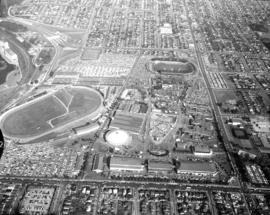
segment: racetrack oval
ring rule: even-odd
[[[11,138],[26,139],[31,140],[29,139],[37,138],[63,127],[87,116],[87,117],[96,116],[98,113],[102,105],[103,99],[100,93],[93,89],[85,87],[65,87],[47,95],[35,99],[8,111],[1,117],[0,124],[3,132],[5,136]]]

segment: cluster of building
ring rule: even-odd
[[[129,48],[150,48],[179,49],[188,49],[192,40],[191,34],[185,13],[183,1],[173,4],[166,2],[144,2],[144,4],[136,3],[126,3],[122,1],[110,2],[106,3],[101,1],[98,5],[93,1],[78,1],[75,5],[71,2],[49,4],[50,1],[39,2],[33,1],[26,1],[19,6],[13,7],[10,11],[13,16],[22,17],[27,17],[36,21],[65,28],[86,29],[90,27],[87,42],[87,47],[104,47],[109,51],[113,51],[124,47]],[[151,12],[144,8],[152,7]],[[142,11],[136,11],[135,8],[144,10]],[[93,10],[94,5],[97,5],[96,10]],[[88,21],[93,17],[93,22]],[[126,10],[131,7],[133,10]],[[122,10],[116,10],[120,8]]]
[[[169,215],[172,213],[171,200],[169,190],[163,189],[157,190],[159,189],[154,189],[148,188],[150,189],[142,189],[138,190],[140,203],[139,210],[142,215],[154,214],[159,215],[163,214],[165,215]]]
[[[216,191],[212,193],[215,206],[217,210],[217,213],[222,215],[231,214],[236,214],[243,215],[248,213],[245,203],[244,196],[240,193],[231,192],[231,193],[220,191]]]
[[[84,158],[84,153],[82,149],[78,151],[72,149],[66,148],[63,149],[59,148],[55,148],[51,146],[42,144],[38,144],[33,147],[29,147],[26,145],[19,145],[11,143],[8,143],[4,154],[0,162],[0,174],[3,175],[28,176],[37,177],[65,177],[63,176],[71,177],[75,177],[80,173]]]
[[[270,213],[270,209],[269,202],[266,200],[270,197],[269,196],[268,194],[253,194],[246,197],[247,198],[247,202],[249,206],[249,209],[251,213],[256,213],[265,214]]]
[[[68,186],[66,188],[66,194],[64,197],[61,212],[62,215],[67,215],[76,213],[93,215],[96,214],[97,206],[97,199],[98,199],[97,195],[98,189],[97,191],[96,187],[91,186],[87,186],[77,187],[77,186],[73,184],[74,185]]]
[[[214,120],[210,113],[203,113],[199,111],[191,112],[190,110],[189,115],[190,116],[185,117],[183,124],[184,124],[181,131],[182,139],[183,142],[190,140],[214,139],[216,138],[216,134],[214,124]],[[189,137],[192,136],[192,138]]]
[[[264,89],[264,90],[269,91],[270,89],[270,77],[266,75],[258,74],[259,75],[255,75],[256,80],[257,80]]]
[[[219,55],[215,55],[215,58],[219,59],[219,62],[215,61],[217,65],[221,65],[225,72],[243,73],[247,73],[249,71],[247,67],[246,66],[244,58],[240,58],[242,57],[237,53],[222,53]]]
[[[6,183],[0,182],[0,200],[1,198],[0,205],[0,214],[11,214],[15,212],[14,209],[18,206],[21,190],[22,192],[22,185],[20,184],[10,183]]]
[[[116,55],[108,53],[103,53],[97,59],[93,60],[82,60],[78,57],[76,58],[70,59],[59,66],[54,74],[52,82],[54,84],[72,84],[88,86],[97,86],[104,85],[102,86],[111,85],[115,86],[122,85],[126,77],[130,72],[131,68],[135,61],[136,56],[132,55],[128,55],[118,54]]]
[[[22,200],[20,204],[20,213],[25,214],[34,214],[32,215],[39,214],[48,214],[50,209],[51,204],[53,200],[53,197],[55,192],[55,188],[53,187],[41,187],[29,186],[26,191]]]
[[[254,79],[246,74],[231,74],[233,75],[228,75],[229,78],[234,84],[237,89],[257,89],[258,87]]]
[[[269,76],[268,72],[269,68],[269,49],[262,39],[264,34],[263,30],[267,24],[264,17],[264,9],[269,8],[269,4],[255,4],[254,2],[246,0],[224,2],[219,0],[206,2],[191,0],[187,6],[187,10],[190,16],[195,37],[198,42],[198,49],[203,52],[204,61],[209,81],[212,87],[222,114],[228,114],[234,118],[229,124],[230,130],[226,134],[232,142],[232,148],[237,151],[241,158],[237,160],[236,164],[243,162],[242,168],[238,166],[245,181],[246,177],[251,184],[255,185],[264,186],[269,183],[268,175],[266,170],[269,163],[269,142],[268,144],[269,122],[261,118],[256,120],[252,119],[247,123],[240,122],[235,118],[250,115],[254,118],[258,115],[265,116],[269,110]],[[229,209],[222,208],[222,214],[227,214]],[[259,162],[253,159],[256,157],[264,161]],[[244,160],[244,156],[249,157]]]
[[[150,160],[146,161],[137,158],[119,157],[111,157],[109,165],[109,168],[112,174],[121,172],[126,173],[131,173],[131,175],[142,174],[146,172],[150,175],[161,174],[166,176],[171,173],[176,173],[180,175],[194,176],[195,177],[206,176],[210,175],[213,176],[217,173],[217,169],[213,163],[205,162],[201,162],[182,160],[178,161],[179,165],[176,165],[171,162],[165,161]]]
[[[258,115],[262,115],[266,114],[269,109],[268,100],[267,96],[254,90],[238,90],[235,92],[232,91],[228,92],[229,95],[223,97],[223,99],[219,104],[220,108],[223,113],[236,114],[247,114]]]
[[[253,164],[246,164],[246,169],[248,174],[250,178],[250,180],[253,184],[257,184],[268,185],[269,183],[259,165]]]
[[[103,187],[103,188],[100,195],[100,201],[99,201],[97,214],[107,214],[111,213],[116,214],[121,214],[125,213],[128,214],[132,214],[134,210],[135,205],[134,204],[134,198],[135,198],[133,189],[128,187]]]
[[[185,214],[192,213],[195,215],[201,215],[199,214],[206,215],[210,213],[211,213],[210,202],[208,197],[206,193],[205,192],[187,191],[176,190],[175,192],[176,200],[176,208],[177,214]]]
[[[98,66],[94,66],[90,65],[86,67],[80,66],[76,67],[76,69],[74,69],[74,72],[76,72],[80,73],[82,77],[116,77],[127,76],[130,71],[129,69],[125,68],[110,67]]]
[[[269,106],[266,99],[263,95],[258,92],[252,91],[237,91],[237,93],[240,97],[241,95],[242,100],[244,103],[247,109],[250,114],[264,114],[269,110]]]
[[[223,76],[221,76],[223,75],[219,73],[215,73],[209,72],[208,75],[210,81],[213,88],[224,89],[228,88],[228,86]]]
[[[188,88],[186,92],[185,97],[184,104],[187,111],[187,113],[189,109],[196,109],[200,110],[202,106],[204,110],[205,108],[205,106],[209,106],[209,102],[210,102],[208,95],[207,89],[203,81],[201,80],[196,81],[198,82],[192,83],[193,86]]]
[[[239,113],[265,114],[269,109],[263,96],[255,90],[261,88],[268,90],[269,80],[267,74],[261,75],[270,68],[270,60],[259,58],[263,55],[268,56],[269,52],[247,24],[246,14],[254,21],[259,13],[258,7],[248,11],[241,5],[246,4],[248,8],[255,5],[248,0],[230,1],[215,0],[163,1],[142,0],[112,1],[63,0],[55,2],[47,0],[30,0],[11,8],[11,16],[26,17],[36,21],[64,28],[81,29],[88,30],[82,55],[62,62],[53,75],[50,84],[79,85],[96,87],[102,93],[107,111],[97,123],[73,128],[71,137],[81,137],[97,130],[102,124],[102,131],[92,149],[95,153],[92,164],[93,176],[107,179],[117,177],[121,180],[131,179],[146,182],[208,182],[228,182],[223,175],[229,176],[231,168],[228,158],[218,137],[215,117],[209,107],[210,99],[206,84],[210,81],[212,88],[223,89],[222,92],[233,92],[231,85],[237,89],[235,99],[223,99],[219,106],[224,112],[232,114]],[[174,209],[177,214],[246,214],[244,197],[239,193],[188,191],[151,188],[139,188],[115,186],[103,186],[107,181],[103,181],[101,186],[86,186],[66,190],[61,210],[61,214],[134,214],[172,214]],[[85,157],[84,150],[69,148],[54,148],[44,144],[31,147],[8,144],[6,152],[0,163],[0,174],[39,177],[77,177],[81,171]],[[253,131],[249,132],[242,123],[228,121],[233,140],[238,140],[233,147],[238,148],[239,155],[247,153],[256,157],[259,153],[270,154],[269,136],[256,131],[262,129],[269,131],[269,126],[261,122],[253,123]],[[47,214],[56,188],[38,187],[28,187],[20,207],[21,212]],[[263,168],[251,161],[243,164],[252,184],[268,185],[268,180]],[[197,73],[196,64],[186,59],[195,59],[197,44],[201,52],[196,53],[199,62],[201,53],[205,58],[208,81],[204,82],[201,74]],[[0,51],[4,53],[10,47],[5,43],[0,43]],[[213,196],[212,200],[217,211],[211,210],[209,195]],[[19,59],[11,54],[8,58],[14,61]],[[32,48],[28,50],[34,55],[36,50]],[[256,81],[252,76],[260,72],[260,76],[255,75]],[[118,156],[124,151],[125,156]],[[134,155],[131,149],[136,148]],[[136,68],[138,62],[142,63]]]
[[[247,1],[243,0],[241,3],[233,1],[227,2],[226,3],[219,1],[212,1],[208,4],[203,1],[192,1],[189,5],[189,9],[191,13],[192,21],[197,25],[200,32],[196,37],[200,40],[199,38],[205,38],[203,42],[208,51],[230,51],[247,52],[251,53],[255,55],[262,54],[267,54],[269,53],[268,49],[264,46],[260,40],[253,32],[250,28],[247,28],[246,23],[250,23],[250,21],[246,22],[246,21],[242,13],[248,13],[252,17],[254,17],[254,13],[239,10],[240,4],[245,5],[245,7],[256,8],[253,4]],[[211,11],[212,8],[216,8],[210,14],[210,16],[208,11]],[[201,10],[197,10],[197,8],[201,8]],[[263,10],[259,12],[264,13]],[[245,37],[241,36],[245,34]]]
[[[53,25],[65,28],[87,29],[91,16],[93,8],[95,1],[76,1],[54,2],[54,4],[50,4],[53,2],[49,1],[26,1],[22,4],[18,6],[11,8],[10,12],[13,16],[20,17],[27,17],[33,20],[47,24]]]
[[[178,113],[178,104],[180,97],[185,92],[184,83],[183,85],[181,81],[179,78],[179,83],[173,78],[166,78],[157,76],[151,79],[152,85],[152,90],[151,94],[153,106],[153,112],[160,112],[166,114],[172,114],[174,115]]]
[[[269,122],[263,117],[253,117],[248,119],[238,118],[232,118],[227,121],[228,127],[233,135],[229,135],[229,139],[233,142],[235,150],[237,150],[239,156],[246,156],[250,159],[246,160],[241,158],[241,162],[244,168],[243,172],[248,178],[248,182],[253,185],[258,185],[265,186],[269,184],[269,179],[265,171],[265,166],[267,166],[269,162],[268,154],[270,153],[269,128]],[[253,159],[257,158],[261,158],[264,160],[261,162],[257,162]]]
[[[158,144],[162,142],[163,140],[168,134],[175,126],[176,121],[176,117],[174,116],[167,115],[162,113],[152,113],[151,118],[150,125],[150,129],[149,134],[153,141]]]

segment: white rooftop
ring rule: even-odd
[[[115,147],[118,147],[123,145],[127,145],[131,143],[132,138],[127,132],[123,130],[117,129],[118,130],[113,130],[109,132],[106,136],[106,141],[111,145]]]

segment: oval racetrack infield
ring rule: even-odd
[[[74,121],[84,117],[84,116],[88,116],[97,111],[102,105],[102,96],[96,91],[92,89],[84,87],[71,87],[67,88],[61,89],[54,93],[38,98],[15,108],[5,113],[1,120],[1,125],[4,135],[11,138],[28,138],[42,135]]]

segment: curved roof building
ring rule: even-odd
[[[112,130],[107,133],[105,137],[107,143],[111,146],[117,149],[118,149],[124,146],[130,145],[132,141],[132,136],[127,132],[123,130],[117,129],[116,130]]]

